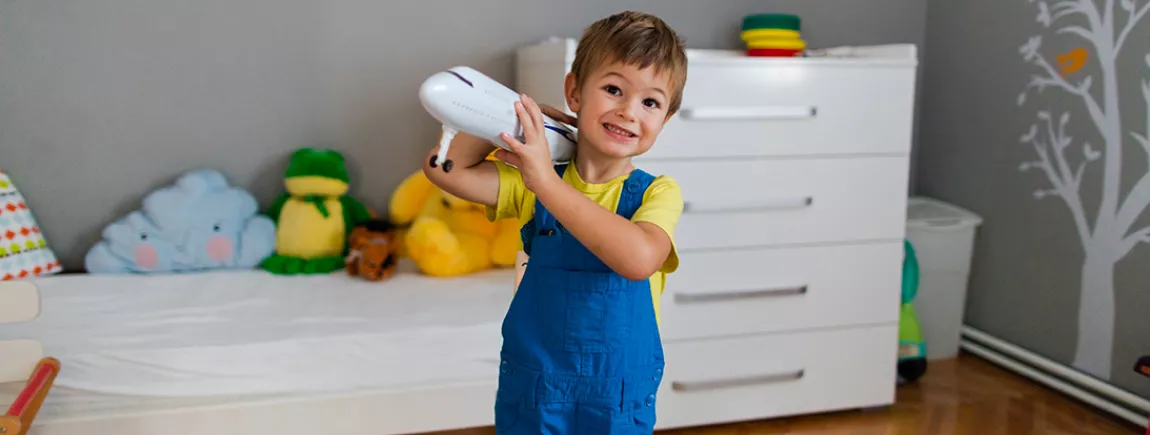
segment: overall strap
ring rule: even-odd
[[[542,231],[555,230],[555,226],[556,222],[554,218],[546,209],[536,197],[534,208],[534,216],[520,228],[520,233],[525,255],[531,256],[531,243],[535,235]],[[553,167],[561,179],[564,176],[568,163],[556,165]]]
[[[617,208],[617,213],[626,219],[630,220],[642,204],[644,194],[656,177],[640,169],[635,169],[624,183]]]

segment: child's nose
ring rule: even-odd
[[[634,119],[634,104],[628,103],[624,103],[617,108],[616,113],[619,117],[625,120],[629,121]]]

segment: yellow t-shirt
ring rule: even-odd
[[[664,230],[671,239],[671,251],[661,267],[650,279],[651,292],[657,321],[659,319],[660,299],[664,289],[667,275],[677,269],[679,262],[674,240],[674,232],[683,208],[681,189],[670,176],[656,176],[644,194],[642,204],[632,217],[631,222],[649,222]],[[535,194],[526,189],[520,171],[502,162],[496,161],[500,183],[497,205],[487,208],[487,217],[491,220],[517,218],[522,226],[534,217]],[[586,183],[580,176],[574,164],[569,164],[564,173],[563,181],[609,210],[616,210],[621,191],[628,175],[623,175],[601,184]],[[522,239],[518,246],[522,251]]]

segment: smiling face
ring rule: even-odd
[[[580,152],[589,151],[605,157],[624,158],[639,155],[650,149],[670,116],[670,104],[672,92],[669,74],[652,66],[645,68],[619,62],[608,62],[593,71],[579,85],[573,74],[568,74],[565,84],[568,107],[578,114]]]

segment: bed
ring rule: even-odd
[[[43,353],[59,359],[63,366],[30,434],[59,435],[114,433],[119,435],[184,434],[323,433],[362,434],[411,433],[488,425],[494,422],[491,407],[496,387],[501,319],[512,294],[514,271],[494,270],[458,278],[433,278],[418,274],[408,262],[392,280],[376,284],[339,274],[284,277],[253,270],[146,276],[122,275],[62,275],[30,280],[40,291],[40,315],[33,321],[0,327],[0,341],[32,337],[43,345]],[[15,397],[19,384],[5,384],[0,387],[0,404]]]

